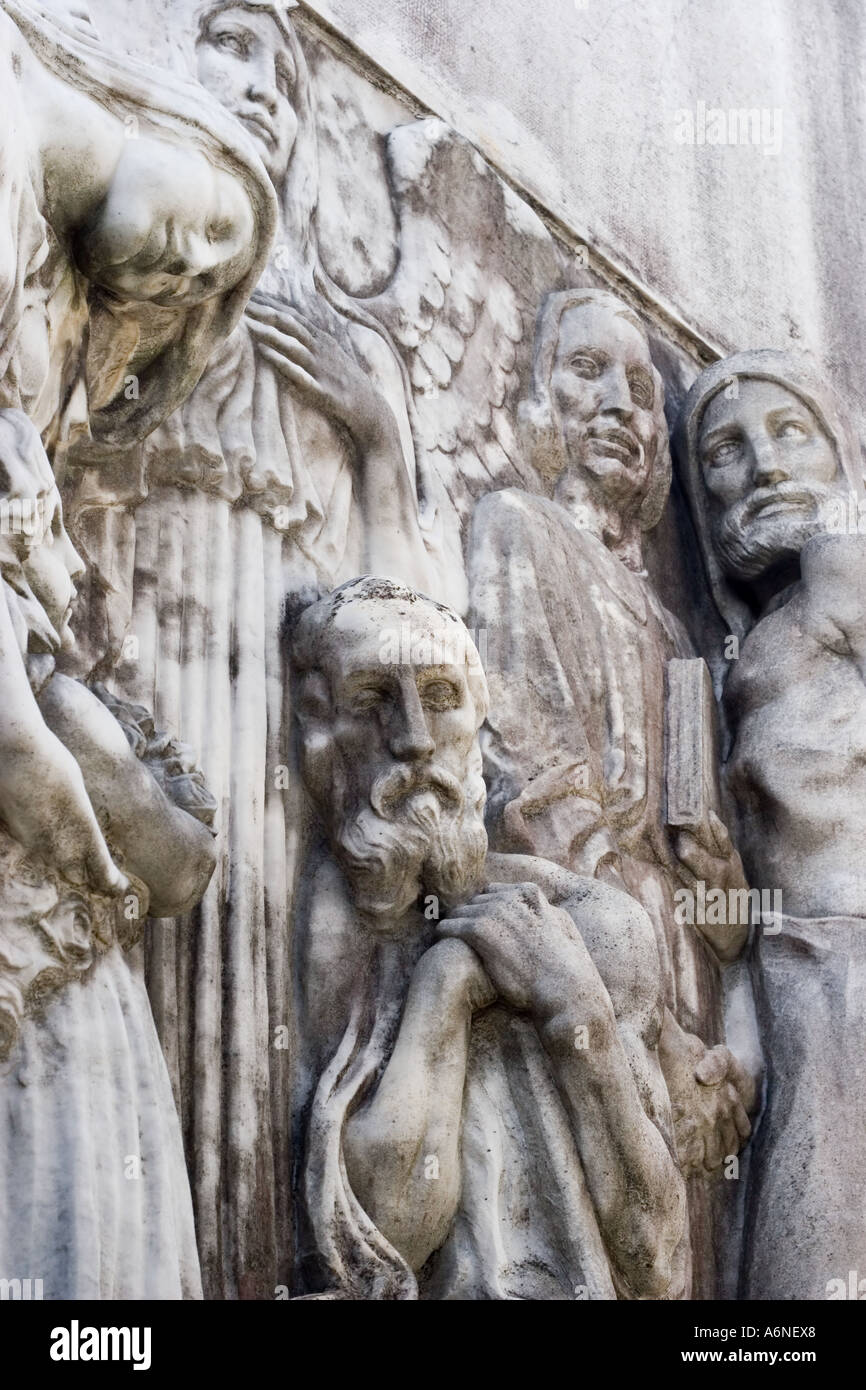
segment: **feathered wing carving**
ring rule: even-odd
[[[488,491],[515,485],[536,486],[522,460],[515,430],[517,398],[531,346],[536,315],[542,295],[562,282],[566,258],[538,217],[501,179],[467,140],[438,120],[429,119],[394,128],[387,137],[388,171],[400,225],[400,254],[395,272],[384,292],[364,302],[390,332],[404,358],[413,395],[417,447],[423,452],[425,465],[441,480],[463,527],[477,498]]]

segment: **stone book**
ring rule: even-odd
[[[667,823],[673,827],[693,828],[707,821],[710,809],[720,814],[720,794],[717,770],[717,727],[711,677],[704,658],[673,658],[668,663],[666,715],[666,771]]]

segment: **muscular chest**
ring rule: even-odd
[[[792,624],[778,624],[765,641],[748,640],[726,691],[726,704],[735,736],[728,768],[732,788],[738,796],[762,790],[784,801],[804,790],[836,787],[866,767],[866,687],[853,659],[829,650]],[[752,636],[757,640],[761,635],[759,627]]]

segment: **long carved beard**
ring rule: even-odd
[[[334,849],[349,881],[356,907],[384,933],[405,914],[421,893],[435,896],[448,905],[473,889],[480,875],[487,852],[487,838],[483,821],[485,790],[479,760],[474,760],[463,786],[444,768],[431,764],[420,768],[400,764],[378,777],[365,804],[359,807],[349,795],[345,774],[335,781],[333,807],[336,823]]]
[[[808,539],[822,530],[826,505],[836,494],[836,490],[817,484],[780,483],[770,489],[761,490],[738,503],[724,516],[718,534],[718,552],[726,573],[736,579],[753,579],[765,573],[774,566],[798,555]],[[771,493],[776,500],[795,500],[808,499],[811,508],[795,514],[763,515],[758,504]]]

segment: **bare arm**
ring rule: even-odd
[[[47,724],[73,755],[79,765],[94,808],[108,823],[108,832],[132,872],[146,883],[151,893],[150,911],[153,916],[174,916],[188,910],[200,899],[211,877],[216,858],[213,837],[207,827],[169,801],[145,765],[135,756],[118,721],[86,687],[61,675],[53,677],[38,701]]]
[[[71,881],[108,894],[121,892],[127,883],[112,861],[75,759],[48,727],[31,689],[9,611],[5,584],[0,583],[0,800],[0,816],[13,836],[28,850],[45,858]]]
[[[416,1271],[444,1241],[456,1211],[460,1189],[459,1137],[472,1010],[492,1001],[493,993],[475,953],[458,941],[440,941],[424,954],[414,970],[394,1050],[372,1099],[348,1120],[344,1142],[347,1170],[354,1191],[376,1225]]]

